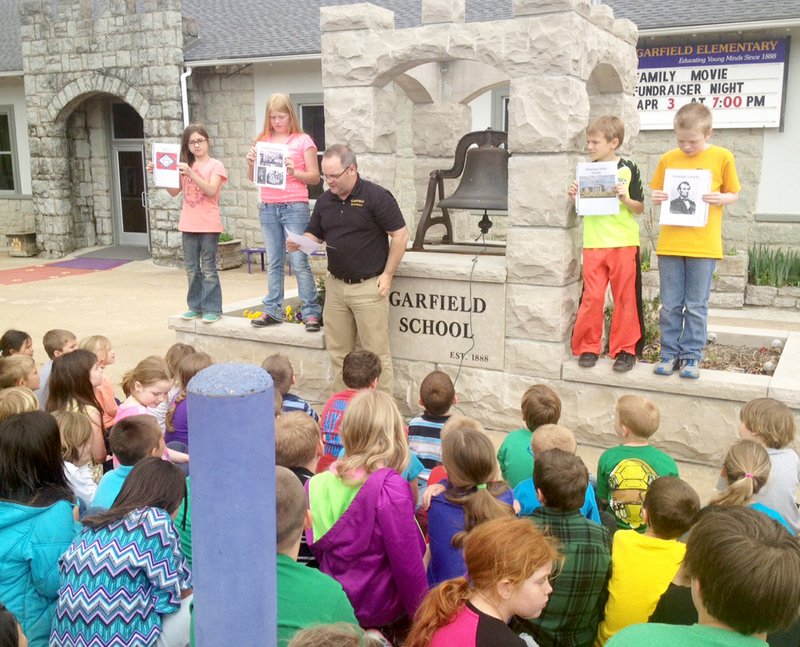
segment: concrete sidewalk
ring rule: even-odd
[[[72,331],[80,338],[93,334],[102,334],[112,339],[118,360],[106,372],[117,385],[124,372],[150,353],[163,355],[174,341],[174,334],[166,325],[167,316],[186,310],[186,277],[182,268],[157,266],[150,260],[131,262],[111,270],[47,280],[3,286],[0,291],[0,329],[16,328],[28,332],[33,339],[37,364],[43,364],[47,358],[41,343],[43,333],[52,328],[64,328]],[[747,308],[740,310],[710,310],[711,324],[746,326],[780,330],[800,330],[800,313],[770,308]],[[245,266],[220,273],[224,303],[230,303],[266,294],[266,275],[257,264],[249,275]],[[719,473],[719,466],[679,463],[681,473],[698,491],[705,502],[711,495]],[[51,262],[36,258],[16,258],[3,254],[0,258],[0,271]],[[593,472],[602,449],[582,445],[579,452]],[[296,289],[294,278],[287,277],[286,290]]]

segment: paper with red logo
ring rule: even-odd
[[[180,160],[180,145],[176,144],[158,143],[153,143],[153,178],[155,186],[167,188],[180,188],[180,176],[178,170],[178,163]]]

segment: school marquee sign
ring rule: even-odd
[[[780,127],[787,65],[788,39],[778,38],[752,41],[688,44],[665,46],[643,47],[637,50],[639,61],[636,95],[642,130],[672,129],[674,114],[683,105],[690,102],[701,102],[713,110],[715,128]]]

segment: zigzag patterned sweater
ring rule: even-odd
[[[62,556],[59,564],[61,581],[51,644],[61,647],[116,647],[129,646],[144,647],[154,645],[161,632],[161,615],[176,612],[180,606],[182,589],[191,588],[190,573],[181,551],[180,540],[169,514],[160,508],[150,507],[135,510],[123,518],[99,529],[85,528]]]

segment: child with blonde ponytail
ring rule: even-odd
[[[547,603],[552,588],[549,579],[560,556],[548,538],[530,520],[499,518],[483,523],[468,534],[464,541],[464,557],[467,568],[467,576],[444,581],[427,595],[417,613],[405,647],[522,647],[528,643],[510,629],[508,623],[514,615],[530,618],[538,617]]]
[[[753,501],[753,497],[766,485],[771,471],[771,462],[767,450],[758,442],[751,440],[742,440],[731,446],[726,455],[723,466],[723,476],[727,481],[728,485],[726,489],[710,501],[710,504],[733,506],[748,506],[763,513],[782,524],[794,536],[794,531],[783,516],[775,510],[761,503]]]
[[[488,520],[499,517],[510,518],[514,516],[513,493],[501,478],[493,444],[485,433],[468,425],[463,425],[447,431],[442,439],[442,462],[448,478],[439,486],[443,491],[435,485],[430,488],[432,492],[440,492],[432,497],[428,515],[428,529],[430,540],[431,559],[428,569],[428,580],[431,586],[450,578],[463,576],[466,570],[461,550],[465,536],[471,529]]]
[[[408,483],[401,475],[409,460],[409,451],[402,417],[392,398],[383,392],[368,390],[355,396],[345,410],[340,431],[346,454],[328,470],[312,477],[306,484],[313,526],[305,532],[309,546],[320,565],[320,570],[339,581],[351,602],[357,619],[362,627],[378,629],[395,645],[400,645],[410,626],[410,620],[427,591],[424,562],[425,541],[414,517],[415,502]]]

